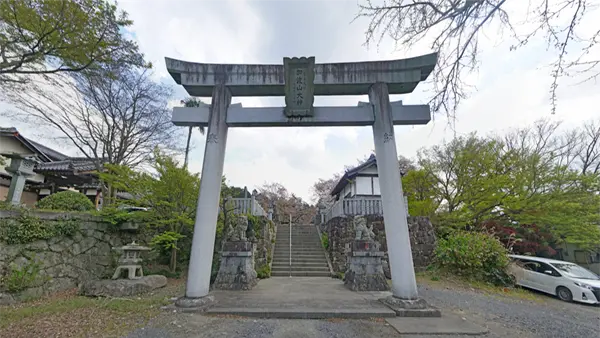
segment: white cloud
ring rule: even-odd
[[[350,24],[357,11],[356,1],[187,1],[132,0],[118,2],[134,22],[131,30],[148,59],[152,62],[161,81],[175,85],[166,72],[164,61],[165,56],[191,61],[215,63],[281,63],[284,56],[316,56],[318,62],[357,61],[391,59],[417,55],[429,52],[426,43],[409,50],[396,49],[387,39],[379,48],[363,46],[365,29],[368,22],[362,19]],[[436,144],[456,133],[461,134],[476,131],[482,134],[530,123],[539,118],[550,116],[549,95],[550,71],[547,67],[550,61],[542,41],[532,41],[528,47],[514,52],[509,51],[510,44],[499,42],[495,27],[490,27],[481,45],[484,52],[480,69],[469,77],[478,90],[459,108],[455,129],[449,128],[446,118],[439,116],[427,126],[396,126],[398,153],[413,157],[419,148]],[[293,192],[308,200],[310,186],[319,178],[326,178],[369,153],[374,148],[370,128],[335,127],[337,128],[231,128],[229,133],[224,171],[231,184],[253,188],[265,182],[280,182]],[[599,115],[600,99],[596,83],[571,88],[565,84],[558,88],[560,93],[559,109],[555,117],[571,124]],[[201,171],[204,136],[194,131],[190,168],[194,171]],[[353,105],[367,97],[317,97],[316,105]],[[283,98],[234,98],[234,102],[241,102],[246,106],[268,106],[283,105]],[[426,102],[428,86],[422,83],[413,94],[393,97],[414,104]]]

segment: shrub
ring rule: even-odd
[[[322,232],[321,237],[322,246],[327,250],[329,249],[329,244],[328,235]]]
[[[259,217],[249,214],[247,214],[248,223],[248,227],[246,233],[247,237],[250,238],[253,236],[258,239],[261,237],[263,223],[262,225]]]
[[[271,275],[271,269],[269,265],[268,264],[264,265],[256,270],[258,278],[263,279],[269,278]]]
[[[9,266],[8,273],[2,279],[2,284],[4,288],[8,291],[12,293],[21,291],[33,286],[37,279],[40,271],[40,263],[39,263],[31,259],[25,266],[19,267],[13,263]]]
[[[461,276],[500,285],[504,285],[510,283],[506,270],[509,263],[508,252],[500,241],[493,236],[486,233],[457,231],[447,236],[447,239],[439,239],[435,254],[435,265],[440,269]]]
[[[48,196],[37,202],[37,207],[40,209],[66,211],[89,211],[94,210],[94,205],[84,194],[73,191],[63,191]]]
[[[72,236],[80,229],[80,225],[78,221],[73,219],[63,219],[54,221],[42,220],[40,218],[30,215],[27,211],[22,211],[20,216],[16,219],[5,218],[0,220],[0,241],[4,241],[8,244],[24,244],[33,242],[37,240],[48,239],[59,236]]]
[[[515,226],[505,225],[495,221],[485,221],[476,226],[485,231],[493,233],[504,244],[507,249],[515,254],[524,255],[530,255],[546,257],[554,257],[558,252],[554,249],[559,241],[546,227],[540,227],[535,224],[522,224]]]
[[[345,276],[345,273],[341,272],[337,272],[331,276],[333,277],[331,278],[338,279],[344,280]]]
[[[172,278],[177,279],[181,278],[183,271],[183,267],[180,266],[175,272],[170,270],[169,266],[163,265],[148,264],[143,266],[143,271],[145,276],[152,275],[162,275],[168,278]]]

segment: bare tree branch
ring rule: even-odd
[[[166,150],[177,150],[178,135],[171,121],[167,102],[172,92],[169,88],[153,81],[147,69],[138,70],[127,67],[121,68],[67,75],[45,76],[38,76],[27,85],[27,90],[11,92],[7,94],[9,100],[15,103],[21,111],[4,113],[14,118],[36,126],[45,126],[55,135],[59,135],[67,139],[86,157],[94,161],[98,170],[105,163],[136,167],[149,159],[156,147]]]
[[[480,53],[478,44],[480,37],[492,23],[497,24],[501,30],[508,30],[515,44],[511,46],[511,50],[526,46],[536,35],[545,34],[548,48],[557,52],[556,60],[552,63],[550,97],[552,113],[556,112],[558,88],[562,77],[576,74],[588,76],[581,82],[597,79],[600,74],[600,59],[597,52],[597,45],[600,40],[600,29],[596,29],[595,33],[586,35],[581,24],[582,19],[599,5],[595,0],[527,0],[527,6],[522,7],[522,13],[509,13],[506,9],[507,0],[384,0],[376,5],[370,0],[366,0],[360,6],[356,18],[367,17],[370,21],[365,33],[366,44],[379,43],[387,36],[396,42],[396,46],[409,49],[416,44],[431,40],[430,48],[438,53],[438,63],[433,73],[434,92],[430,100],[430,105],[435,112],[443,112],[449,117],[453,117],[460,102],[471,94],[471,85],[463,80],[469,74],[478,69]],[[516,14],[524,14],[525,22],[514,23]]]

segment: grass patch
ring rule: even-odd
[[[51,336],[72,337],[96,337],[121,336],[130,330],[144,325],[161,312],[160,307],[170,303],[170,297],[182,295],[184,284],[182,280],[170,280],[167,286],[152,293],[130,298],[93,298],[75,295],[75,290],[48,298],[23,303],[12,306],[6,306],[0,307],[0,337],[9,336],[13,338],[22,337]]]
[[[495,296],[509,297],[523,300],[527,300],[539,302],[543,302],[547,300],[540,295],[518,287],[503,287],[480,281],[473,280],[446,273],[434,271],[426,271],[416,273],[417,284],[440,288],[450,288],[471,291],[483,292],[490,295]]]

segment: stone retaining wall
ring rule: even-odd
[[[11,295],[7,294],[5,284],[0,282],[0,304],[18,300],[28,299],[77,287],[79,283],[91,279],[106,278],[112,275],[118,255],[112,248],[121,246],[130,242],[135,239],[140,242],[135,233],[111,230],[109,224],[102,222],[100,217],[84,214],[55,213],[51,212],[31,212],[31,216],[36,216],[43,220],[51,222],[66,218],[77,219],[80,223],[80,232],[70,237],[56,237],[46,240],[40,240],[25,244],[9,244],[0,242],[0,277],[6,278],[10,270],[11,263],[18,267],[23,267],[34,261],[39,263],[39,271],[31,287]],[[0,211],[0,219],[11,218],[19,218],[19,211]]]
[[[416,271],[423,270],[431,263],[436,245],[436,238],[434,229],[431,223],[427,217],[408,217],[408,221],[413,259]],[[329,247],[328,251],[334,272],[345,272],[347,267],[346,251],[355,235],[353,228],[352,217],[337,217],[330,220],[325,226],[324,232],[328,234],[329,242]],[[384,227],[383,217],[378,215],[370,215],[366,216],[368,225],[372,224],[376,239],[381,245],[381,250],[385,252],[385,256],[383,260],[384,271],[387,278],[391,278],[388,264],[387,245]]]

